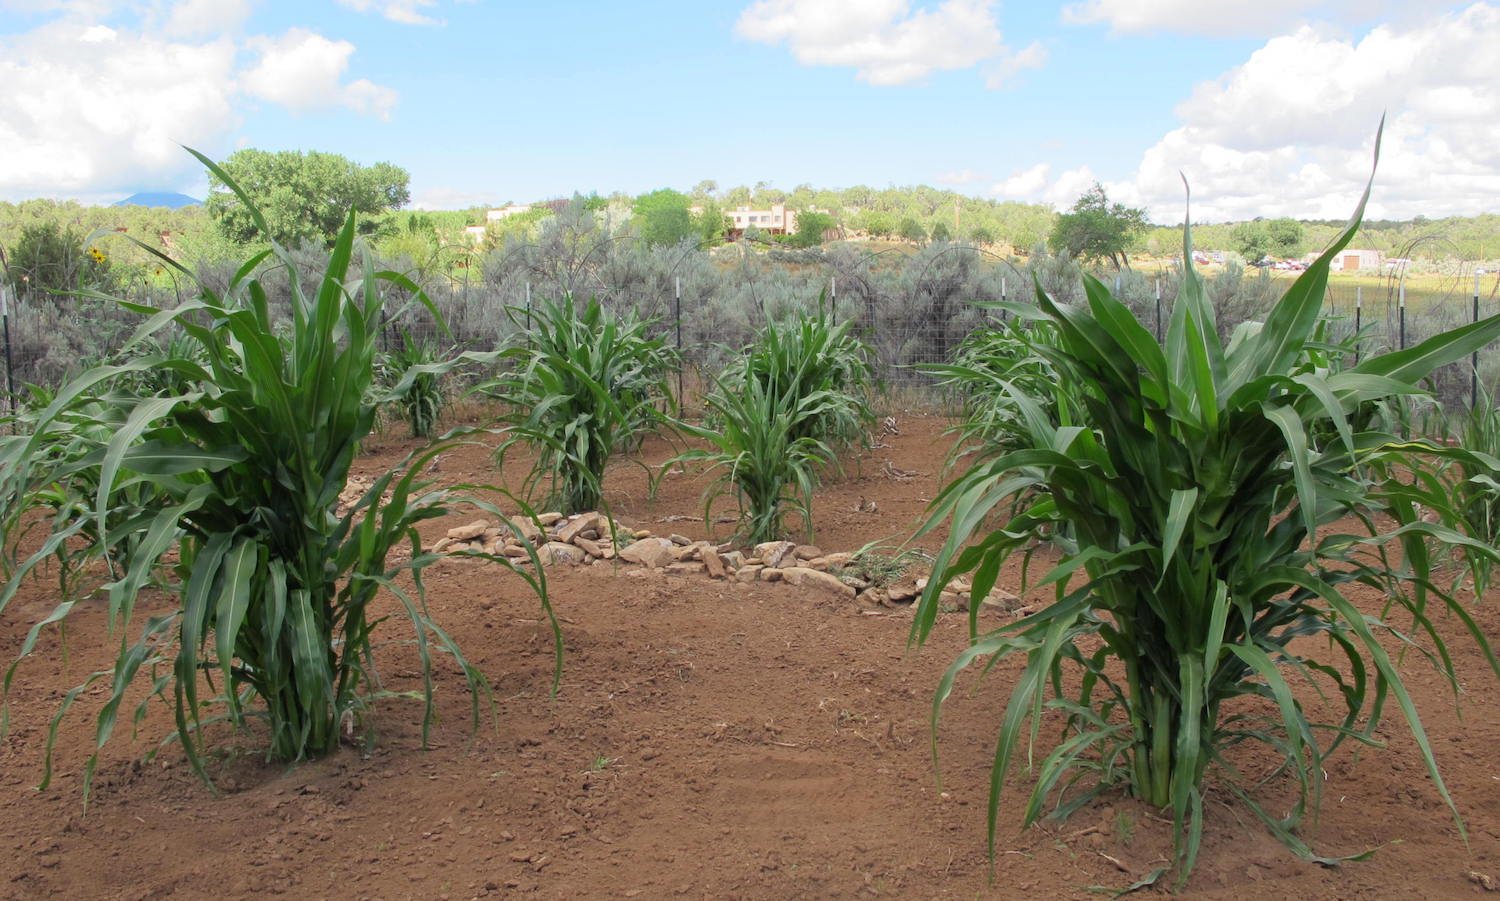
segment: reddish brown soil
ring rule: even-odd
[[[1024,774],[1014,776],[1000,810],[993,882],[986,876],[985,801],[993,731],[1016,669],[1005,667],[977,686],[971,677],[948,704],[940,731],[942,789],[935,778],[928,740],[930,698],[942,670],[965,643],[965,617],[945,615],[925,649],[906,651],[910,614],[836,604],[785,586],[632,574],[600,566],[550,571],[550,585],[564,628],[568,658],[560,692],[549,699],[553,647],[534,600],[514,577],[474,560],[434,565],[428,580],[431,609],[491,681],[499,719],[472,733],[463,682],[450,662],[438,663],[440,722],[422,751],[416,702],[382,701],[375,744],[290,768],[262,762],[255,734],[222,733],[210,764],[218,795],[190,774],[176,745],[143,764],[142,757],[172,728],[169,713],[158,704],[130,742],[128,718],[101,757],[92,803],[83,809],[79,784],[102,688],[90,689],[60,729],[53,785],[36,792],[49,717],[63,693],[111,658],[98,608],[76,614],[63,642],[51,631],[17,672],[0,775],[0,896],[8,898],[417,898],[927,898],[1092,897],[1090,886],[1122,887],[1161,863],[1171,831],[1158,814],[1120,797],[1084,809],[1066,822],[1018,831]],[[1455,642],[1465,684],[1458,718],[1453,693],[1415,653],[1404,666],[1470,838],[1466,848],[1397,717],[1387,720],[1388,749],[1341,755],[1328,768],[1323,817],[1310,836],[1321,854],[1345,854],[1380,847],[1373,860],[1330,869],[1296,860],[1219,789],[1209,789],[1205,845],[1185,898],[1439,898],[1480,895],[1500,876],[1500,769],[1493,764],[1500,685],[1470,643]],[[935,488],[947,446],[940,421],[897,414],[902,431],[817,497],[817,542],[828,551],[906,535]],[[617,516],[643,526],[702,536],[703,523],[667,517],[700,515],[701,479],[670,475],[653,505],[640,470],[626,465],[610,477]],[[56,603],[48,585],[29,586],[0,621],[0,658],[13,659],[28,626]],[[394,622],[384,627],[377,659],[391,689],[414,688],[412,659]],[[482,448],[445,455],[438,474],[446,480],[495,480]],[[366,472],[386,466],[408,448],[394,439],[360,462]],[[1493,598],[1473,610],[1491,636],[1500,624]],[[644,458],[660,463],[667,448],[651,442]],[[1264,797],[1274,811],[1285,805],[1274,786]]]

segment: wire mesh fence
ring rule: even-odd
[[[871,250],[847,243],[803,252],[736,245],[708,250],[694,246],[650,247],[599,232],[580,219],[574,234],[537,242],[510,244],[487,255],[465,254],[457,265],[411,276],[422,284],[438,316],[401,288],[386,308],[395,311],[383,328],[380,348],[390,353],[409,341],[447,348],[489,350],[523,338],[529,310],[542,298],[597,296],[608,308],[652,321],[655,333],[678,350],[685,365],[678,391],[689,396],[702,388],[770,322],[822,310],[870,345],[880,380],[891,389],[928,389],[936,382],[922,367],[949,361],[969,333],[1007,314],[1001,304],[1031,304],[1037,286],[1062,303],[1082,301],[1082,271],[1075,261],[1038,252],[1025,259],[1001,258],[966,244],[939,243]],[[11,299],[6,357],[14,389],[24,384],[55,385],[70,371],[103,358],[120,346],[139,322],[139,315],[105,302],[62,296]],[[1330,285],[1326,309],[1332,339],[1360,333],[1362,353],[1413,346],[1433,334],[1500,311],[1500,297],[1454,286],[1442,291],[1403,291],[1397,279]],[[1208,293],[1226,340],[1238,322],[1260,318],[1288,284],[1267,274],[1230,266],[1207,281]],[[1180,283],[1179,271],[1109,273],[1101,278],[1159,338],[1167,325]],[[1500,354],[1491,349],[1435,375],[1432,390],[1445,405],[1469,404],[1478,388],[1500,378]],[[180,291],[137,286],[131,300],[170,306],[180,301]],[[273,306],[290,304],[287,272],[265,274]],[[221,291],[231,273],[200,266],[199,278]],[[307,261],[311,271],[321,262],[312,253]]]

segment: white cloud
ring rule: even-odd
[[[123,34],[99,25],[85,28],[61,24],[45,26],[28,34],[24,42],[10,42],[0,57],[0,82],[8,86],[0,95],[0,190],[78,192],[93,186],[124,184],[156,169],[179,170],[186,156],[177,144],[200,145],[211,142],[234,126],[235,117],[229,98],[235,58],[235,46],[224,40],[199,45],[178,44]]]
[[[150,185],[172,188],[193,177],[198,165],[178,145],[193,146],[210,153],[229,144],[241,121],[236,107],[247,95],[296,110],[341,106],[360,113],[388,116],[396,100],[395,92],[364,79],[342,82],[354,46],[298,30],[277,38],[235,36],[256,0],[182,0],[176,3],[47,2],[43,0],[0,0],[6,7],[58,13],[52,20],[29,31],[0,36],[0,153],[0,196],[93,196]]]
[[[1019,59],[1022,68],[1041,62],[1032,47],[1013,57],[1005,46],[990,0],[945,0],[932,8],[913,9],[910,0],[863,0],[855,5],[842,0],[758,0],[743,11],[736,25],[737,34],[751,41],[788,45],[799,64],[855,68],[858,79],[877,85],[898,85],[920,80],[935,72],[970,68],[987,61],[997,61],[1002,67]]]
[[[1043,162],[1023,170],[1017,170],[1004,180],[992,186],[989,193],[1004,199],[1037,200],[1048,185],[1051,165]]]
[[[975,184],[986,180],[987,176],[969,169],[947,172],[937,176],[936,181],[940,183],[959,186]]]
[[[1205,222],[1278,215],[1306,218],[1342,218],[1351,213],[1369,175],[1375,129],[1383,111],[1388,117],[1369,215],[1380,217],[1468,215],[1495,211],[1500,193],[1500,57],[1490,46],[1500,29],[1500,6],[1479,4],[1413,25],[1381,25],[1356,41],[1310,25],[1267,42],[1241,65],[1198,87],[1176,108],[1180,123],[1145,151],[1132,178],[1104,185],[1114,200],[1146,207],[1156,221],[1180,222],[1184,206],[1182,174],[1192,186],[1192,218]],[[1070,203],[1061,181],[1034,167],[994,187],[1002,196]]]
[[[278,38],[259,36],[250,39],[247,46],[259,54],[259,62],[244,74],[242,82],[246,93],[296,111],[309,111],[341,106],[387,118],[396,100],[395,92],[362,79],[346,85],[340,82],[356,47],[347,41],[333,41],[313,32],[294,28]]]
[[[1220,0],[1210,5],[1197,0],[1081,0],[1063,7],[1062,21],[1074,24],[1107,24],[1115,33],[1147,33],[1160,32],[1220,37],[1271,36],[1290,30],[1303,23],[1315,20],[1349,25],[1379,21],[1416,21],[1451,6],[1451,0]]]
[[[1047,52],[1039,42],[1034,42],[1021,50],[1013,53],[1007,52],[985,67],[986,86],[993,90],[1008,86],[1019,73],[1028,69],[1040,69],[1046,64]]]
[[[435,25],[442,24],[441,20],[427,15],[420,10],[436,6],[436,0],[337,0],[339,5],[357,12],[377,11],[387,19],[403,24],[418,25]]]
[[[413,188],[410,208],[422,210],[457,210],[480,206],[491,207],[497,205],[496,194],[471,190],[440,186]]]
[[[215,35],[238,30],[248,18],[256,0],[182,0],[170,10],[164,31],[170,37],[192,38]]]

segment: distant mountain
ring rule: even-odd
[[[174,192],[138,192],[112,205],[116,207],[135,205],[149,207],[166,207],[172,209],[201,204],[199,200],[183,194]]]

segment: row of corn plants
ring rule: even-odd
[[[1384,714],[1394,708],[1409,729],[1441,797],[1452,807],[1420,716],[1385,643],[1416,646],[1456,686],[1451,657],[1432,615],[1444,610],[1500,673],[1485,635],[1436,575],[1428,541],[1447,542],[1477,559],[1494,559],[1493,532],[1468,537],[1456,528],[1463,510],[1488,525],[1495,460],[1423,439],[1401,437],[1389,425],[1388,409],[1421,394],[1424,376],[1500,338],[1500,316],[1447,332],[1410,349],[1359,359],[1324,342],[1319,322],[1330,262],[1355,234],[1364,200],[1347,229],[1258,323],[1245,323],[1221,339],[1201,281],[1189,267],[1162,343],[1099,281],[1086,277],[1084,303],[1059,304],[1038,288],[1035,301],[1042,337],[1001,342],[1024,351],[1010,358],[990,357],[981,343],[949,377],[1002,398],[977,433],[997,440],[939,494],[925,529],[950,524],[910,635],[919,644],[933,631],[941,588],[961,572],[971,574],[976,597],[988,592],[1006,560],[1049,540],[1061,556],[1032,586],[1052,593],[1051,605],[1026,619],[983,633],[970,613],[971,643],[943,676],[934,703],[933,726],[962,672],[975,664],[986,672],[1013,656],[1023,661],[1000,717],[988,807],[989,841],[993,849],[999,802],[1017,754],[1026,750],[1031,787],[1023,822],[1070,814],[1102,791],[1122,789],[1171,814],[1179,879],[1191,873],[1203,835],[1205,788],[1211,776],[1299,855],[1319,862],[1296,829],[1319,806],[1327,757],[1344,744],[1375,745]],[[1260,805],[1256,780],[1236,768],[1237,745],[1259,743],[1277,756],[1298,800],[1282,814]],[[1444,479],[1427,477],[1442,459],[1490,467],[1454,499]],[[1341,712],[1323,720],[1292,689],[1305,680]],[[1386,600],[1373,615],[1350,600],[1353,586],[1366,586]],[[1063,723],[1055,744],[1036,749],[1044,719]]]
[[[114,731],[131,684],[145,678],[148,690],[136,716],[157,696],[169,701],[188,760],[201,776],[206,724],[262,722],[271,759],[291,761],[326,754],[365,724],[373,700],[398,694],[421,702],[424,738],[434,718],[433,656],[444,653],[457,663],[471,691],[476,726],[488,683],[427,611],[421,573],[437,557],[423,547],[417,526],[464,503],[500,512],[487,502],[436,489],[418,477],[425,463],[456,439],[429,445],[380,477],[345,511],[338,507],[359,443],[371,432],[379,406],[401,397],[419,380],[483,358],[472,355],[409,365],[383,389],[376,386],[376,353],[388,285],[426,302],[420,290],[399,274],[376,271],[357,240],[351,215],[321,276],[306,286],[287,252],[276,245],[244,262],[222,295],[202,286],[197,298],[167,310],[116,300],[144,317],[131,348],[171,331],[178,338],[82,373],[24,417],[23,433],[0,442],[0,508],[9,564],[0,597],[0,613],[43,561],[85,552],[106,560],[109,623],[123,634],[116,662],[65,695],[59,719],[83,690],[104,679],[108,696],[96,719],[96,751],[84,772],[85,797],[98,751]],[[373,606],[384,593],[409,623],[421,686],[409,692],[386,689],[374,667],[373,635],[387,616]],[[283,262],[292,284],[289,324],[278,325],[256,274],[269,262]],[[154,582],[168,586],[178,605],[141,623],[133,613],[142,588]],[[28,557],[13,550],[37,510],[51,511],[50,533]],[[26,635],[20,657],[31,654],[44,627],[65,622],[81,597],[70,590],[55,610]],[[544,574],[535,568],[520,572],[551,617]],[[228,176],[199,154],[199,159],[239,193]],[[20,660],[5,672],[7,692]],[[264,230],[248,197],[239,198]]]

